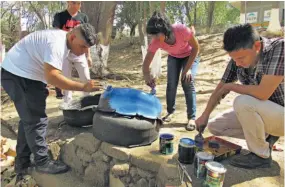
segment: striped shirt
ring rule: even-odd
[[[236,63],[231,59],[226,69],[222,78],[222,82],[226,83],[235,82],[239,80],[243,85],[259,85],[261,81],[263,75],[269,75],[284,76],[284,38],[277,38],[269,39],[261,37],[263,45],[263,49],[260,60],[254,68],[245,68],[236,66]],[[284,78],[283,80],[276,89],[270,97],[269,100],[278,104],[284,107]]]

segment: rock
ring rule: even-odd
[[[138,175],[138,173],[137,168],[133,167],[130,168],[130,173],[131,177],[133,177],[137,175]]]
[[[136,187],[135,184],[131,183],[131,185],[130,183],[128,187]]]
[[[25,175],[22,180],[18,182],[15,186],[16,187],[38,187],[38,184],[37,186],[36,181],[32,178],[33,177],[29,175]]]
[[[133,181],[138,181],[142,178],[138,175],[135,175],[133,178]]]
[[[112,168],[111,170],[112,174],[116,177],[121,177],[126,176],[129,172],[129,168],[130,168],[129,164],[115,164]]]
[[[96,186],[108,186],[109,180],[109,165],[104,162],[95,162],[97,163],[93,163],[87,166],[86,170],[85,168],[84,180],[89,181],[90,181]]]
[[[153,178],[149,180],[149,187],[156,187],[156,182],[154,178]]]
[[[148,185],[148,183],[146,179],[142,178],[138,181],[137,180],[136,187],[147,187]]]
[[[140,168],[145,170],[154,172],[158,172],[159,169],[161,164],[160,162],[152,158],[148,158],[142,155],[137,155],[140,153],[136,153],[136,155],[132,155],[130,161],[131,159],[131,164],[132,164]]]
[[[123,147],[115,146],[111,144],[104,142],[103,142],[100,149],[107,155],[113,158],[123,161],[128,161],[130,157],[130,153],[129,149]]]
[[[61,151],[61,156],[64,162],[70,166],[74,165],[73,164],[73,158],[76,157],[76,146],[71,142],[67,143],[63,146],[63,147]]]
[[[109,187],[126,187],[122,181],[118,178],[117,178],[110,173],[109,177],[110,181]]]
[[[103,157],[104,153],[100,150],[98,150],[98,151],[92,154],[92,161],[95,162],[102,161],[103,159]]]
[[[112,158],[107,155],[103,154],[103,157],[102,158],[104,162],[109,163],[110,162]]]
[[[128,185],[131,181],[131,177],[129,176],[124,176],[126,177],[122,177],[121,180],[125,185]]]
[[[78,157],[76,153],[76,147],[73,143],[73,141],[70,142],[65,144],[62,149],[61,152],[62,160],[73,169],[75,170],[75,171],[78,175],[82,175],[84,171],[83,161],[81,161]]]
[[[60,153],[60,151],[61,147],[57,144],[59,143],[53,142],[49,144],[49,148],[51,152],[52,156],[54,160],[58,160]]]
[[[179,174],[177,165],[173,164],[164,164],[160,167],[157,178],[165,187],[166,183],[168,185],[172,185],[177,186],[181,185],[181,182]]]
[[[146,178],[149,179],[154,177],[156,175],[154,173],[143,170],[139,168],[137,168],[138,173],[142,178]]]
[[[101,141],[95,138],[92,133],[82,133],[76,136],[75,137],[73,143],[74,141],[74,144],[92,153],[96,152],[99,148],[101,143]]]
[[[81,148],[78,148],[77,151],[77,155],[80,160],[84,162],[82,163],[87,162],[87,163],[91,162],[92,158],[91,155],[92,157],[91,153]]]

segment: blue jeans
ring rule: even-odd
[[[178,83],[180,75],[180,74],[186,65],[188,61],[189,56],[184,58],[177,58],[169,55],[168,57],[167,64],[167,88],[166,92],[167,108],[167,112],[172,114],[175,110],[175,102],[177,90]],[[201,58],[197,56],[190,70],[188,71],[191,71],[192,78],[191,82],[189,82],[181,81],[185,96],[187,108],[187,115],[188,119],[195,119],[196,115],[196,94],[194,84],[194,79],[197,73],[198,66],[200,59]]]

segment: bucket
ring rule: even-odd
[[[181,138],[179,143],[178,152],[179,156],[178,157],[179,162],[183,163],[184,164],[193,164],[195,155],[195,141],[189,138]]]
[[[159,148],[161,153],[167,155],[172,154],[173,152],[173,142],[174,136],[172,134],[164,133],[166,134],[162,134],[160,135],[159,144],[160,145]]]
[[[200,179],[204,179],[206,175],[206,172],[207,170],[205,165],[207,161],[213,161],[214,159],[214,155],[210,154],[212,153],[204,152],[197,152],[195,156],[194,163],[194,173],[196,177]]]
[[[206,177],[206,179],[203,184],[204,187],[222,187],[223,185],[224,180],[226,171],[227,171],[225,167],[221,164],[217,162],[211,161],[210,161],[206,163],[207,172]]]

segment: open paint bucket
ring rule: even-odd
[[[173,152],[173,142],[174,136],[172,134],[164,133],[166,134],[161,134],[160,136],[159,143],[160,147],[159,148],[161,153],[167,155],[172,154]]]
[[[227,171],[225,167],[221,164],[217,162],[211,161],[210,161],[206,163],[207,172],[206,179],[203,184],[204,187],[222,187],[223,185],[224,180],[226,171]]]
[[[179,156],[178,157],[179,162],[183,163],[184,164],[193,164],[194,159],[195,155],[195,141],[189,138],[181,138],[179,143],[178,152]]]
[[[211,161],[215,160],[214,159],[214,155],[210,153],[206,152],[197,152],[195,156],[194,163],[194,173],[197,178],[199,178],[204,179],[206,175],[206,170],[207,172],[206,165],[205,167],[206,162]]]

